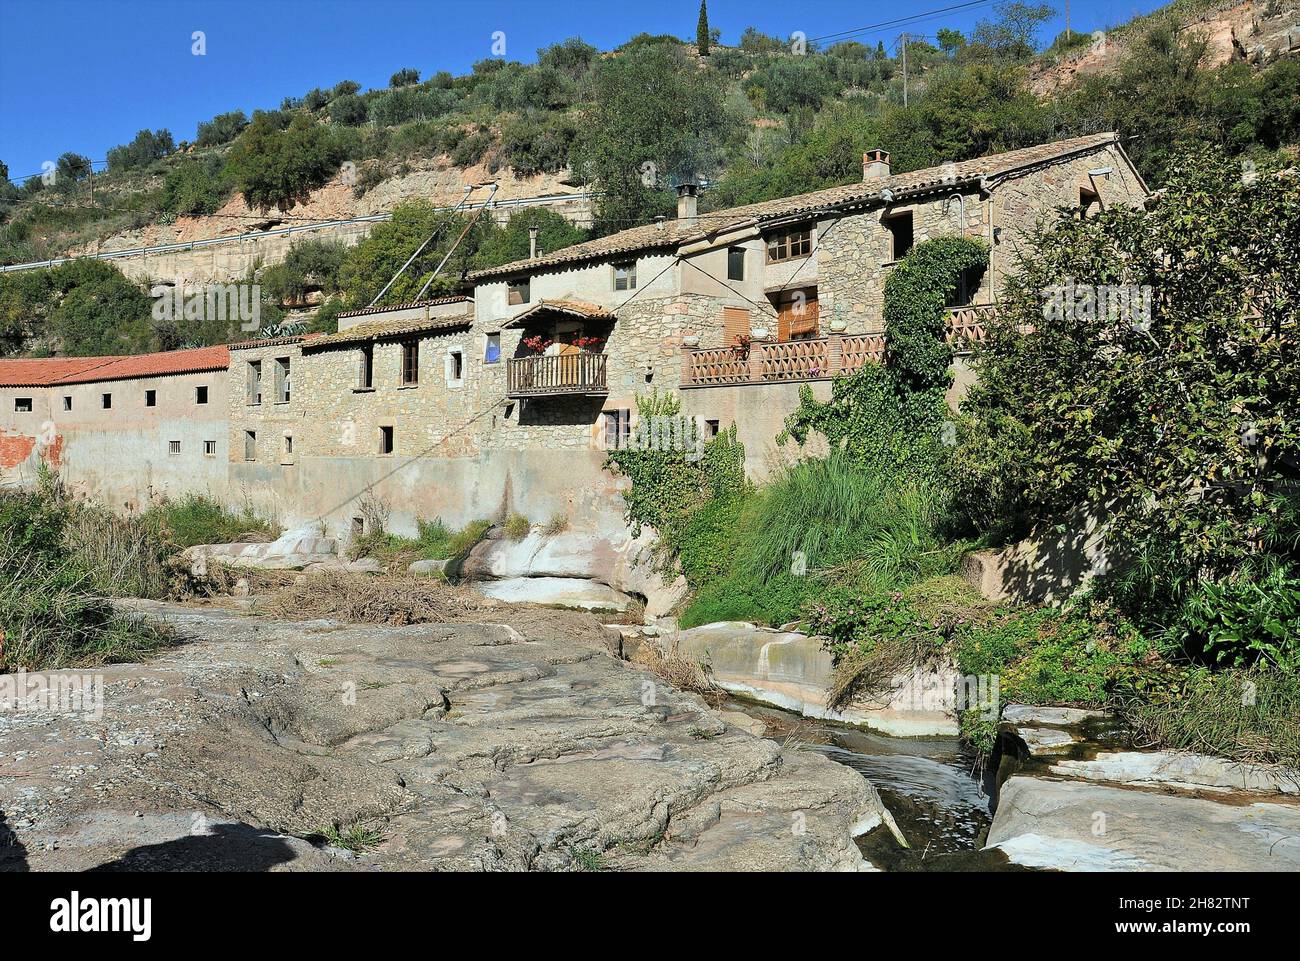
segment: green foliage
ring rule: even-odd
[[[34,333],[58,344],[62,353],[71,356],[109,355],[146,352],[152,347],[152,333],[149,323],[151,302],[148,296],[110,264],[93,259],[78,259],[51,269],[46,276],[43,329]],[[6,279],[0,279],[0,287],[6,284]]]
[[[348,304],[355,306],[366,306],[428,237],[441,228],[438,241],[430,245],[401,276],[385,296],[387,303],[403,303],[411,301],[444,254],[462,226],[460,219],[438,211],[428,202],[420,200],[399,204],[393,208],[390,221],[376,225],[368,235],[348,252],[339,270],[338,282]],[[472,251],[462,244],[465,257],[472,256]]]
[[[786,433],[802,445],[814,430],[825,436],[833,448],[844,449],[856,463],[878,477],[935,480],[943,474],[948,456],[943,430],[952,417],[944,396],[950,381],[951,350],[944,341],[945,305],[964,272],[982,270],[987,263],[987,246],[968,238],[938,237],[916,245],[891,272],[885,284],[886,364],[870,364],[834,382],[830,401],[818,402],[807,387],[801,389],[801,405],[787,418]]]
[[[92,171],[92,165],[90,159],[82,155],[71,152],[66,152],[58,157],[56,164],[56,187],[64,189],[88,177]]]
[[[284,211],[309,198],[311,191],[321,186],[335,174],[343,157],[338,145],[327,129],[304,114],[296,116],[286,129],[279,129],[277,119],[268,114],[259,114],[230,150],[227,167],[237,188],[242,192],[250,206],[264,210],[274,207]]]
[[[33,493],[0,491],[0,630],[5,642],[0,648],[0,671],[37,670],[135,660],[171,641],[168,633],[117,610],[98,594],[117,592],[108,572],[92,570],[65,542],[75,510],[49,490]]]
[[[510,166],[518,177],[530,177],[545,172],[558,172],[567,166],[570,152],[578,135],[578,126],[565,115],[543,115],[539,117],[525,116],[509,121],[502,128],[501,145],[504,162]]]
[[[232,511],[218,501],[208,496],[191,493],[178,500],[167,499],[150,507],[145,516],[167,532],[169,540],[183,548],[203,544],[218,544],[233,543],[245,540],[272,540],[280,534],[278,526],[258,515],[251,505],[245,504],[239,512]]]
[[[138,132],[134,139],[128,144],[112,148],[107,153],[109,171],[113,173],[146,166],[170,154],[176,149],[171,133],[166,128],[151,132],[145,129]]]
[[[231,142],[248,126],[249,122],[242,109],[216,115],[212,120],[198,123],[195,144],[200,147],[210,147],[223,145]]]
[[[638,421],[633,445],[607,452],[605,468],[629,477],[631,485],[624,493],[627,521],[637,537],[644,526],[652,526],[671,543],[674,530],[688,519],[689,515],[710,499],[746,489],[744,474],[744,447],[736,440],[735,425],[700,445],[695,421],[680,415],[680,401],[670,393],[660,394],[656,388],[651,394],[637,396]]]
[[[502,533],[508,540],[517,541],[522,540],[527,537],[531,528],[531,523],[526,516],[517,513],[511,515],[502,526]]]
[[[403,68],[392,75],[390,79],[390,87],[397,88],[418,84],[420,75],[418,70],[413,68]]]
[[[710,34],[707,11],[706,0],[701,0],[696,32],[696,44],[698,53],[702,56],[708,56],[710,52]]]
[[[1275,566],[1295,563],[1294,543],[1284,544],[1285,492],[1294,488],[1300,444],[1300,368],[1294,312],[1300,288],[1300,182],[1262,167],[1256,178],[1243,178],[1238,165],[1197,155],[1173,169],[1166,192],[1144,210],[1116,209],[1083,220],[1064,216],[1038,235],[1003,294],[1001,313],[980,356],[981,380],[965,402],[975,447],[956,476],[959,502],[999,491],[1017,516],[1039,519],[1065,518],[1082,505],[1105,506],[1108,551],[1118,570],[1100,584],[1144,629],[1161,627],[1198,584],[1260,575]],[[1150,325],[1106,312],[1044,311],[1045,294],[1071,280],[1077,285],[1120,285],[1151,289]]]
[[[1201,583],[1186,599],[1164,636],[1188,651],[1205,655],[1217,664],[1243,668],[1261,662],[1286,671],[1300,670],[1300,577],[1282,567],[1258,578],[1241,576]]]
[[[276,304],[300,304],[310,291],[323,291],[329,295],[339,290],[339,274],[348,249],[337,242],[314,239],[300,242],[291,247],[283,262],[265,269],[259,279],[264,295]]]
[[[233,187],[228,178],[223,175],[221,159],[214,154],[201,159],[187,159],[167,172],[165,180],[162,209],[176,215],[201,216],[215,212],[227,198]]]
[[[340,95],[329,104],[329,117],[332,122],[347,126],[359,126],[365,123],[369,117],[367,102],[353,93]]]
[[[697,69],[677,44],[640,44],[620,55],[602,61],[595,71],[594,102],[586,113],[574,151],[576,172],[602,185],[596,226],[602,234],[640,223],[657,214],[669,214],[675,200],[670,189],[675,178],[691,178],[710,173],[717,165],[721,147],[731,132],[732,122],[723,105],[722,91],[713,73]]]
[[[518,210],[512,215],[504,228],[493,228],[482,238],[474,257],[475,269],[483,269],[525,259],[529,256],[529,230],[535,226],[538,230],[537,244],[539,253],[551,252],[589,239],[586,232],[574,226],[560,214],[543,206]]]

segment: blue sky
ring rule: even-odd
[[[507,58],[530,62],[539,48],[575,35],[605,50],[642,31],[693,37],[699,0],[276,0],[0,0],[0,156],[16,179],[41,171],[41,164],[70,149],[100,161],[111,146],[129,141],[141,127],[170,129],[177,140],[193,139],[196,123],[226,110],[277,107],[283,98],[351,78],[366,87],[384,86],[397,68],[413,65],[426,77],[441,68],[459,74],[490,54],[493,32],[505,32]],[[945,7],[962,0],[898,0],[886,4],[850,0],[709,0],[710,22],[732,44],[747,25],[784,37],[797,30],[815,38]],[[1153,0],[1072,0],[1071,27],[1087,31],[1121,23],[1161,5]],[[991,2],[983,6],[943,14],[920,23],[878,29],[854,39],[891,44],[902,30],[931,34],[944,25],[968,31],[978,19],[991,16]],[[1052,37],[1064,27],[1063,0],[1054,0],[1061,13],[1043,33]],[[206,55],[191,53],[193,32],[205,33]]]

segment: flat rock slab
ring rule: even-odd
[[[1011,861],[1024,866],[1074,871],[1300,871],[1300,804],[1285,801],[1224,803],[1214,800],[1080,782],[1013,776],[1003,785],[986,846],[1003,851]]]
[[[1062,759],[1051,762],[1050,771],[1061,776],[1141,786],[1167,786],[1185,789],[1226,793],[1246,792],[1300,795],[1300,772],[1272,766],[1248,765],[1217,757],[1188,753],[1160,751],[1111,751],[1099,753],[1088,759]]]
[[[105,669],[103,711],[80,714],[33,711],[0,713],[0,870],[465,870],[686,869],[849,870],[867,867],[851,838],[889,817],[872,786],[862,777],[822,756],[787,750],[726,721],[702,701],[609,654],[589,615],[564,611],[501,610],[513,623],[462,623],[388,627],[259,618],[228,609],[134,602],[129,606],[172,624],[185,642],[145,665],[118,665]],[[357,856],[324,846],[325,832],[357,824],[377,835]]]
[[[495,581],[476,582],[473,586],[487,596],[510,603],[531,603],[589,610],[625,612],[631,604],[631,599],[620,591],[596,581],[564,577],[518,577]]]

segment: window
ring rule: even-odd
[[[379,426],[379,454],[383,455],[392,454],[394,451],[394,428],[391,426]]]
[[[463,351],[457,347],[449,350],[446,356],[445,367],[446,381],[448,386],[459,386],[463,383],[464,363]]]
[[[727,253],[727,279],[733,281],[744,281],[745,249],[741,247],[730,247]]]
[[[603,412],[604,424],[604,441],[606,449],[620,449],[628,446],[631,434],[631,411],[627,409],[616,410]]]
[[[216,440],[205,440],[203,443],[203,452],[205,456],[215,456],[216,452]]]
[[[1088,187],[1080,187],[1079,192],[1079,204],[1080,216],[1085,218],[1095,214],[1101,211],[1101,201],[1098,192]]]
[[[206,405],[208,402],[208,386],[196,386],[195,403],[199,405]]]
[[[723,307],[723,344],[727,347],[736,347],[741,340],[750,336],[750,314],[747,308]]]
[[[373,388],[373,345],[367,344],[359,349],[359,364],[357,389],[368,390]]]
[[[244,461],[249,462],[256,461],[256,431],[246,430],[244,433]]]
[[[289,403],[291,396],[291,367],[289,358],[277,358],[274,362],[274,383],[276,403]]]
[[[293,436],[287,433],[284,437],[284,453],[287,455],[293,455]]]
[[[501,334],[487,334],[484,359],[485,363],[492,364],[500,362],[501,353]]]
[[[530,278],[524,278],[520,280],[513,281],[508,284],[508,303],[512,305],[527,304],[530,300]]]
[[[62,406],[64,411],[71,411],[73,408],[73,398],[69,395],[64,395],[62,398]]]
[[[419,374],[419,346],[418,342],[413,341],[401,344],[402,365],[401,370],[401,384],[406,385],[413,385],[418,384]]]
[[[785,292],[776,299],[778,343],[794,339],[815,338],[819,333],[819,306],[816,288],[804,288]]]
[[[626,291],[635,289],[637,285],[635,260],[613,264],[614,291]]]
[[[262,370],[260,361],[253,361],[248,363],[247,398],[247,403],[251,405],[260,405],[262,401],[261,375]]]
[[[19,397],[15,399],[15,406],[14,408],[16,412],[33,412],[33,399],[29,397]]]
[[[706,419],[704,423],[704,439],[711,439],[717,437],[720,429],[720,421],[716,419]]]
[[[890,235],[890,261],[900,261],[911,249],[914,241],[913,224],[913,217],[911,212],[908,212],[885,218],[884,224]]]
[[[112,405],[112,397],[111,393],[103,393],[101,396],[101,404],[103,409],[111,409]]]
[[[169,455],[179,455],[181,452],[181,442],[178,440],[171,440],[169,443]]]
[[[156,390],[145,390],[145,407],[156,407]]]
[[[804,228],[773,234],[767,238],[767,257],[769,262],[777,262],[796,258],[809,256],[811,252],[811,234],[809,229]]]

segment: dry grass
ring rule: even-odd
[[[231,566],[209,557],[206,568],[206,576],[194,579],[207,595],[232,595],[238,581],[243,580],[247,582],[250,594],[261,594],[278,590],[293,584],[294,580],[299,576],[297,572],[288,570],[270,570],[258,568]]]
[[[692,660],[680,653],[676,639],[667,645],[648,637],[641,644],[630,661],[647,669],[680,690],[688,691],[702,696],[706,702],[715,707],[725,698],[725,692],[713,680],[711,666],[706,662]]]
[[[400,625],[464,620],[466,614],[481,607],[481,599],[473,592],[432,579],[415,575],[371,575],[337,571],[320,571],[308,575],[299,583],[290,583],[259,605],[259,612],[290,619],[332,618],[361,623]]]
[[[841,711],[852,703],[882,703],[892,691],[894,678],[920,665],[924,658],[915,640],[910,638],[893,638],[880,641],[868,649],[855,648],[842,656],[836,664],[827,696],[827,709]]]

